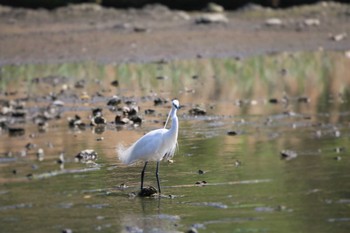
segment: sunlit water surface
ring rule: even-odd
[[[25,99],[26,118],[13,118],[5,114],[3,101],[1,118],[11,126],[25,129],[24,135],[12,136],[4,126],[0,132],[0,232],[62,232],[65,228],[77,232],[171,232],[186,231],[192,227],[202,232],[348,232],[350,228],[350,159],[349,155],[350,117],[350,83],[349,74],[350,60],[340,53],[319,52],[288,54],[243,59],[177,61],[169,63],[102,65],[87,63],[82,64],[5,66],[1,68],[0,100]],[[146,198],[134,197],[131,193],[138,192],[142,163],[129,166],[122,165],[117,159],[115,148],[118,144],[128,145],[150,130],[162,127],[170,107],[170,103],[154,106],[154,100],[158,97],[170,100],[175,97],[179,99],[182,106],[178,113],[180,123],[179,136],[179,147],[172,163],[163,162],[159,170],[164,197],[159,198]],[[116,113],[105,104],[114,94],[122,97],[124,101],[119,107],[125,106],[125,101],[130,100],[140,107],[141,125],[116,127],[113,122]],[[91,108],[101,107],[108,124],[102,129],[88,126],[83,130],[69,128],[67,118],[78,114],[86,124],[90,124]],[[55,100],[64,101],[64,107],[54,107],[60,114],[61,118],[48,121],[48,127],[43,131],[31,120],[38,112],[42,112]],[[92,163],[75,162],[74,156],[84,149],[94,149],[98,154],[98,159]],[[156,186],[155,173],[155,163],[150,163],[146,175],[146,185]],[[205,115],[197,116],[190,114],[190,110],[197,106],[207,110]],[[291,159],[282,159],[281,153],[291,153],[297,156]],[[39,161],[36,155],[40,147],[44,150],[43,160]],[[57,163],[60,153],[64,154],[65,161],[64,165]],[[156,110],[154,114],[145,114],[146,109]],[[115,79],[120,83],[117,87],[110,84]],[[32,147],[27,149],[28,142]]]

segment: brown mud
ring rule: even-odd
[[[147,6],[141,9],[131,9],[121,10],[86,4],[70,6],[56,9],[51,11],[45,10],[35,10],[12,8],[0,6],[0,65],[11,64],[46,63],[61,63],[90,60],[102,63],[144,62],[203,57],[233,57],[238,58],[254,55],[290,51],[339,50],[345,51],[350,49],[349,37],[350,29],[350,4],[328,3],[323,2],[315,5],[302,6],[281,10],[274,10],[253,5],[238,10],[218,13],[210,13],[219,16],[216,23],[215,19],[203,20],[203,15],[209,12],[187,12],[169,9],[160,5]]]

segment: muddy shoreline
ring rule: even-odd
[[[96,5],[79,5],[60,8],[52,11],[42,10],[16,9],[2,6],[0,10],[0,65],[43,63],[61,63],[85,61],[91,61],[102,63],[147,62],[179,59],[231,57],[236,58],[289,51],[335,50],[346,51],[350,49],[350,40],[348,36],[350,32],[350,5],[337,3],[318,3],[318,4],[292,8],[284,10],[273,10],[254,5],[235,11],[229,11],[221,13],[208,13],[212,15],[219,15],[224,19],[218,22],[205,22],[200,20],[209,12],[187,12],[172,10],[160,5],[154,5],[139,9],[118,10],[109,8],[102,8]]]

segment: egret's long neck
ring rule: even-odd
[[[171,114],[170,115],[172,119],[171,127],[170,130],[172,131],[176,131],[177,133],[178,125],[178,119],[176,113],[177,113],[177,109],[173,107],[171,111]]]
[[[171,127],[168,132],[168,134],[174,136],[176,138],[177,138],[178,130],[178,119],[176,113],[177,113],[177,109],[174,107],[173,106],[169,115],[169,118],[171,118]]]

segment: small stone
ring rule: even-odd
[[[220,13],[224,12],[224,7],[222,7],[222,6],[212,2],[211,2],[209,3],[208,4],[206,10],[209,12],[216,13]]]
[[[166,104],[168,101],[167,100],[163,98],[157,97],[158,98],[154,99],[154,104],[155,106],[160,105]]]
[[[347,33],[342,33],[335,35],[331,36],[331,38],[332,40],[337,42],[340,41],[344,40],[347,36]]]
[[[109,101],[108,99],[107,105],[110,106],[116,106],[120,104],[122,100],[121,99],[121,98],[117,96],[113,96]]]
[[[282,150],[280,153],[282,159],[289,160],[296,158],[298,155],[295,151],[289,150]]]
[[[333,150],[337,153],[340,153],[345,151],[345,148],[343,147],[337,147]]]
[[[205,109],[198,106],[195,107],[189,110],[189,114],[192,115],[196,116],[201,115],[206,115],[206,111]]]
[[[168,76],[157,76],[156,79],[159,80],[164,80],[168,79]]]
[[[111,85],[115,87],[118,87],[119,85],[119,81],[117,80],[115,80],[111,82]]]
[[[277,98],[270,98],[268,101],[269,103],[274,104],[278,104],[278,102],[279,102]]]
[[[64,229],[63,228],[62,233],[73,233],[73,230],[69,229]]]
[[[74,84],[75,89],[76,88],[80,88],[80,89],[85,87],[85,85],[86,81],[83,79],[78,81]]]
[[[21,136],[25,134],[25,130],[24,128],[16,127],[10,127],[8,128],[9,136],[14,137]]]
[[[127,118],[124,118],[120,115],[118,115],[120,114],[116,115],[115,120],[115,124],[118,125],[124,125],[129,123],[131,121]]]
[[[279,26],[283,25],[283,23],[281,19],[277,18],[269,18],[271,19],[267,19],[265,22],[266,25],[269,26]]]
[[[58,164],[63,164],[65,162],[64,153],[62,153],[59,155],[59,159],[57,161]]]
[[[141,124],[142,122],[142,118],[138,116],[132,116],[128,118],[135,124]]]
[[[70,128],[74,128],[85,129],[86,125],[86,124],[82,122],[81,117],[77,115],[75,115],[74,118],[68,117],[68,123]]]
[[[205,181],[198,181],[194,184],[199,185],[204,185],[208,183]]]
[[[89,149],[85,149],[87,150],[84,150],[78,153],[75,157],[78,161],[82,162],[86,162],[96,160],[98,156],[97,152],[93,151],[95,150]]]
[[[44,159],[44,150],[41,148],[39,148],[36,155],[37,155],[38,162],[39,161],[43,161]]]
[[[228,22],[228,18],[223,14],[219,13],[210,13],[206,14],[203,14],[199,16],[195,19],[195,23],[198,24],[213,24],[226,23]]]
[[[241,166],[242,162],[239,160],[235,160],[234,162],[234,166],[237,167]]]
[[[307,97],[301,96],[302,97],[298,97],[297,101],[300,103],[309,103],[310,101],[311,100]]]
[[[198,233],[198,230],[196,228],[192,227],[190,229],[185,232],[188,233]]]
[[[231,130],[233,131],[229,131],[228,130],[227,135],[231,136],[235,136],[239,134],[237,133],[239,132],[235,131]]]
[[[312,18],[308,18],[310,19],[306,19],[302,22],[307,26],[319,26],[320,24],[320,20],[318,19]]]
[[[205,173],[206,172],[200,169],[198,170],[198,174],[200,174],[200,175]]]
[[[144,197],[149,197],[154,195],[158,193],[157,189],[152,186],[147,186],[149,187],[144,188],[139,192],[139,196]]]
[[[153,109],[146,109],[145,112],[146,115],[150,115],[155,113],[155,110]]]
[[[59,107],[63,107],[64,106],[64,102],[60,100],[55,100],[52,104],[55,106]]]

